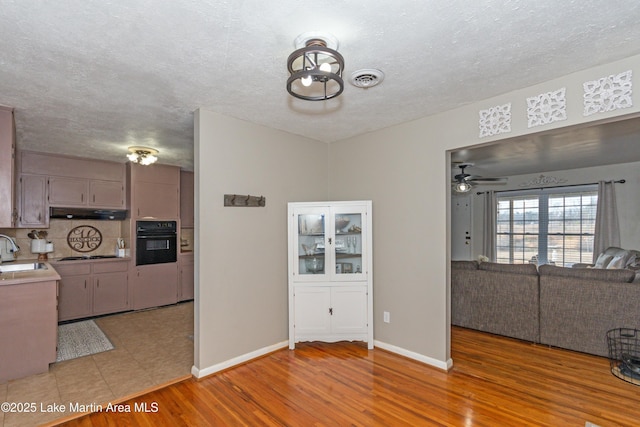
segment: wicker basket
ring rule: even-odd
[[[613,375],[625,381],[636,385],[640,385],[640,331],[636,329],[625,328],[611,329],[606,333],[609,352],[610,367]]]

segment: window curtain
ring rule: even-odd
[[[594,264],[600,253],[601,253],[609,247],[620,247],[621,243],[616,200],[615,195],[615,182],[610,182],[600,181],[598,184],[598,195],[595,226],[593,260]]]
[[[483,245],[483,255],[487,257],[492,262],[496,262],[496,227],[497,209],[495,192],[492,190],[484,193],[484,222]]]

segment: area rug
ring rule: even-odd
[[[114,348],[113,344],[109,340],[100,328],[96,324],[93,320],[83,321],[65,324],[58,326],[58,345],[56,362],[65,361],[110,350]]]

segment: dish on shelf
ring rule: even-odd
[[[349,224],[350,220],[350,218],[346,216],[336,216],[335,219],[335,227],[336,231],[338,231],[342,232],[345,227]]]

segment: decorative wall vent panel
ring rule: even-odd
[[[611,75],[595,80],[583,83],[584,93],[584,116],[588,116],[593,114],[611,111],[618,109],[628,108],[633,105],[632,98],[632,70],[627,71],[616,75]]]
[[[552,123],[558,121],[567,120],[566,107],[566,88],[562,88],[555,91],[540,94],[536,96],[527,98],[527,108],[528,128]]]
[[[488,109],[479,111],[479,130],[480,128],[479,136],[480,138],[509,132],[511,131],[511,103],[492,107]]]

